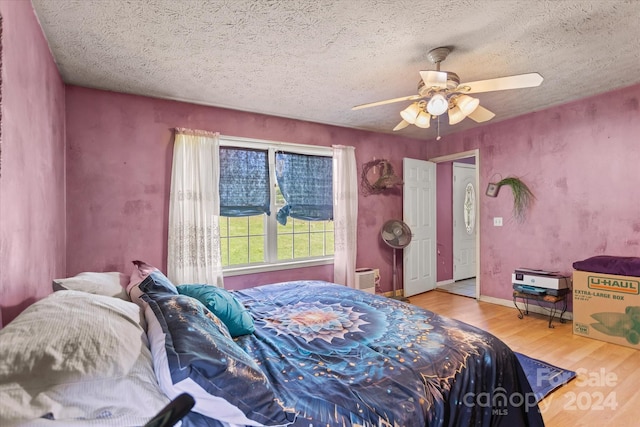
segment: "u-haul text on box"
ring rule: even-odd
[[[612,275],[592,272],[574,271],[573,276],[573,330],[575,334],[640,349],[640,277]]]

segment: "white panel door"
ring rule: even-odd
[[[427,161],[403,158],[403,220],[410,228],[412,232],[412,241],[403,251],[403,273],[404,295],[406,297],[425,292],[434,289],[436,285],[436,196],[436,164]]]
[[[453,162],[453,169],[453,277],[454,281],[475,277],[476,273],[476,231],[478,195],[476,189],[476,165]]]

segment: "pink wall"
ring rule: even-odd
[[[601,254],[640,257],[640,152],[638,136],[640,132],[640,84],[631,87],[446,137],[437,143],[428,143],[428,154],[430,158],[479,148],[480,154],[481,251],[481,295],[510,299],[512,288],[510,275],[516,267],[531,267],[570,273],[574,261]],[[496,199],[483,195],[486,186],[493,174],[520,176],[529,186],[537,198],[525,222],[521,224],[511,218],[512,196],[508,188],[503,188]],[[494,227],[492,217],[504,217],[504,227]]]
[[[0,303],[4,325],[14,318],[22,309],[51,292],[51,279],[65,275],[65,195],[64,118],[65,89],[29,1],[1,1],[0,9],[3,19],[2,47],[2,132],[0,186]]]
[[[395,170],[402,174],[402,157],[426,159],[426,146],[424,141],[243,112],[69,86],[66,94],[67,140],[67,261],[67,274],[72,275],[82,271],[98,271],[113,270],[129,272],[132,259],[142,259],[162,269],[166,269],[168,205],[172,151],[172,128],[183,127],[215,131],[234,136],[327,146],[334,144],[355,146],[358,167],[374,158],[390,159]],[[358,267],[381,268],[382,291],[391,290],[392,252],[381,242],[379,230],[386,219],[402,217],[402,192],[400,187],[390,193],[366,197],[360,196],[358,230]],[[225,278],[225,286],[231,290],[267,283],[304,278],[333,280],[333,266],[326,266]]]

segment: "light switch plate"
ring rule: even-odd
[[[501,217],[495,217],[493,218],[494,226],[502,226],[503,224],[503,218]]]

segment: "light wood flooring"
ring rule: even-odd
[[[409,302],[439,314],[460,320],[490,332],[516,351],[578,373],[577,378],[557,389],[540,402],[540,407],[546,427],[603,426],[640,426],[640,363],[640,350],[573,335],[571,320],[563,324],[554,319],[554,328],[548,328],[548,316],[532,313],[519,320],[516,308],[510,308],[444,292],[432,291],[409,298]]]

